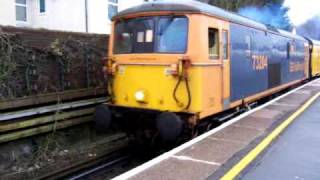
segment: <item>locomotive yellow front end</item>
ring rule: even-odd
[[[125,107],[163,111],[180,112],[188,112],[193,113],[200,111],[200,103],[196,101],[200,98],[190,96],[197,96],[199,87],[197,79],[200,76],[196,69],[191,67],[191,60],[188,54],[188,40],[191,38],[188,33],[190,20],[187,16],[173,15],[160,15],[158,16],[137,17],[123,20],[116,20],[114,23],[114,29],[110,44],[110,63],[108,68],[111,73],[113,81],[112,86],[110,90],[113,95],[113,105]]]
[[[96,113],[96,118],[103,117],[103,122],[98,122],[98,126],[107,125],[111,123],[105,121],[114,115],[106,115],[106,111],[113,113],[119,113],[129,110],[142,114],[148,111],[153,111],[158,112],[154,119],[158,127],[170,125],[176,129],[169,133],[167,127],[162,134],[168,139],[174,138],[182,131],[183,121],[177,114],[188,114],[190,118],[201,111],[202,102],[201,101],[201,80],[202,76],[201,69],[192,66],[193,61],[192,54],[198,49],[190,48],[196,40],[198,38],[190,35],[198,28],[191,28],[197,25],[197,21],[193,21],[193,15],[160,13],[162,14],[148,14],[138,15],[131,17],[123,17],[114,19],[112,31],[109,46],[110,47],[108,61],[105,70],[108,75],[109,89],[109,93],[113,99],[106,105],[109,107],[98,107]],[[163,119],[156,122],[158,118]]]

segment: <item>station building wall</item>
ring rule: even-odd
[[[109,34],[111,30],[111,17],[114,13],[142,3],[146,0],[73,0],[0,0],[0,25],[8,25],[22,27],[41,28],[53,30],[58,30],[76,32],[84,32],[104,34]]]

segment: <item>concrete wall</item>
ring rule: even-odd
[[[30,27],[35,28],[42,28],[54,30],[58,30],[80,32],[86,32],[85,4],[85,0],[46,0],[46,10],[44,13],[40,13],[40,7],[39,0],[27,0],[27,22],[19,23],[16,22],[15,11],[15,0],[0,0],[0,25],[13,25]],[[88,16],[88,32],[93,33],[109,34],[111,29],[111,22],[108,16],[108,10],[109,0],[87,0]],[[118,11],[140,4],[144,2],[144,0],[118,0]]]
[[[85,32],[86,28],[85,27],[85,0],[76,0],[78,1],[70,0],[46,0],[46,10],[44,13],[40,13],[40,7],[39,0],[29,0],[29,7],[28,12],[31,17],[29,22],[31,27],[36,28],[44,28],[54,30],[74,31],[81,32]]]
[[[88,26],[89,32],[100,33],[105,33],[109,34],[110,32],[108,13],[108,1],[106,0],[103,1],[99,0],[88,0]]]
[[[6,25],[15,26],[16,24],[15,7],[15,5],[14,0],[0,0],[0,25]]]
[[[99,0],[88,0],[88,17],[89,32],[109,34],[111,30],[111,22],[108,16],[108,0],[103,0],[105,1]],[[127,8],[140,4],[144,2],[144,0],[118,0],[118,11],[121,11]]]

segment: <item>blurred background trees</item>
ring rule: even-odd
[[[217,6],[224,9],[235,12],[238,12],[239,9],[244,7],[251,6],[259,8],[263,7],[269,4],[277,4],[282,6],[282,5],[284,2],[284,0],[198,0],[212,5]]]
[[[270,25],[282,30],[292,31],[294,27],[289,18],[288,15],[289,8],[283,6],[284,0],[197,0],[199,1],[213,5],[239,14],[267,25]],[[304,23],[296,27],[297,34],[308,37],[313,39],[320,40],[320,14],[308,20]]]
[[[317,16],[316,16],[311,19],[310,19],[298,27],[297,28],[297,33],[299,34],[313,39],[320,40],[320,15],[319,15]]]
[[[283,7],[284,0],[198,0],[205,3],[206,3],[231,11],[238,13],[251,19],[253,19],[264,24],[270,25],[280,29],[291,31],[293,27],[288,16],[288,8]]]

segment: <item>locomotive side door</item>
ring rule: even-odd
[[[305,67],[304,69],[305,73],[305,78],[311,78],[312,74],[311,68],[310,67],[312,66],[311,62],[310,58],[311,60],[310,51],[310,47],[308,43],[305,43],[304,45],[305,53],[304,51],[305,57],[305,63],[304,61]]]
[[[221,32],[222,36],[221,46],[222,64],[222,101],[223,109],[228,109],[229,107],[230,101],[229,96],[230,98],[230,44],[229,40],[230,40],[229,32],[228,30],[224,28]]]
[[[229,92],[230,86],[230,55],[229,30],[225,27],[217,29],[218,28],[209,28],[209,58],[212,62],[216,62],[216,64],[219,68],[219,77],[220,77],[218,85],[216,88],[220,88],[220,98],[219,102],[221,107],[221,110],[230,108],[229,107],[230,101],[229,99],[230,95],[230,90]]]
[[[201,104],[201,111],[199,117],[201,118],[206,117],[230,108],[230,54],[230,23],[226,21],[212,17],[206,16],[202,16],[199,20],[201,21],[200,26],[196,27],[200,31],[202,38],[197,39],[201,44],[195,45],[197,50],[194,54],[199,58],[195,63],[201,73]]]

